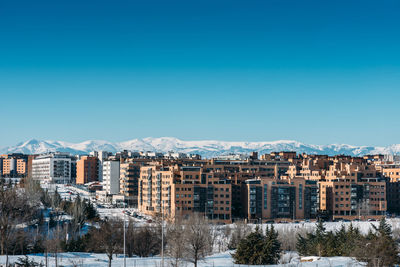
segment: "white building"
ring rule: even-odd
[[[68,153],[56,153],[52,153],[41,155],[32,160],[32,178],[36,180],[47,183],[71,183],[72,171],[72,166],[73,160]]]
[[[104,161],[103,164],[103,190],[108,194],[114,195],[115,194],[119,194],[120,190],[120,162],[118,161]]]
[[[98,175],[100,183],[102,180],[103,174],[102,176],[103,162],[108,159],[108,157],[112,155],[112,153],[105,151],[93,151],[88,155],[98,157],[99,162]]]

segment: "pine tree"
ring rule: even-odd
[[[385,218],[386,217],[382,217],[379,222],[379,224],[377,228],[373,223],[372,226],[377,233],[381,236],[392,236],[392,231],[391,227],[387,222]]]
[[[382,218],[378,226],[373,225],[366,236],[359,238],[359,239],[354,248],[354,252],[352,252],[352,256],[354,256],[360,261],[367,262],[371,266],[392,266],[395,264],[399,263],[398,250],[397,245],[394,239],[393,239],[391,227],[386,221],[385,218]]]
[[[236,264],[261,264],[259,258],[259,253],[263,246],[263,243],[264,239],[262,234],[257,227],[255,231],[251,233],[239,242],[236,252],[232,255],[234,260]]]
[[[323,220],[319,220],[317,224],[317,226],[315,236],[315,245],[317,250],[318,256],[324,256],[325,243],[326,239],[326,229],[322,221]]]
[[[266,229],[265,239],[265,243],[263,251],[264,251],[263,255],[267,258],[266,259],[267,264],[276,264],[280,258],[281,246],[280,242],[278,240],[278,233],[279,232],[275,231],[273,224],[270,229],[269,229],[268,225]]]
[[[264,265],[267,264],[276,264],[280,257],[280,248],[281,244],[278,240],[278,234],[273,227],[269,228],[267,227],[265,235],[263,235],[261,231],[257,226],[254,232],[251,233],[240,241],[237,248],[236,252],[232,255],[234,259],[236,264]]]
[[[88,202],[84,202],[85,208],[85,215],[87,220],[92,220],[96,218],[98,218],[98,214],[96,209],[95,209],[93,205],[89,200]]]
[[[307,255],[308,253],[308,240],[304,237],[302,235],[298,234],[297,237],[296,248],[297,252],[301,255]]]

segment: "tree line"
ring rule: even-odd
[[[392,266],[399,263],[398,248],[398,241],[395,240],[391,227],[387,222],[385,217],[381,217],[378,227],[371,223],[371,227],[367,234],[362,234],[358,228],[354,228],[352,224],[346,229],[343,225],[338,231],[327,231],[322,221],[317,223],[316,230],[303,236],[298,234],[297,241],[297,250],[300,255],[311,255],[324,257],[341,256],[352,257],[362,262],[366,262],[370,266]]]

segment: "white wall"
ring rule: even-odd
[[[103,180],[104,190],[109,194],[119,194],[120,190],[120,162],[118,161],[104,161],[103,164]]]

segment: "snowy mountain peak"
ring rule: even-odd
[[[115,143],[102,140],[89,140],[79,143],[73,143],[61,141],[40,140],[32,139],[4,149],[0,149],[0,153],[16,153],[37,154],[56,151],[67,152],[74,154],[86,154],[91,151],[102,150],[115,153],[115,152],[124,150],[137,151],[145,151],[166,152],[170,151],[194,154],[199,154],[205,157],[211,157],[219,155],[235,153],[248,154],[253,151],[259,152],[260,154],[269,153],[273,151],[295,151],[299,153],[335,155],[340,154],[355,156],[359,156],[367,154],[400,154],[400,143],[385,147],[357,146],[342,144],[318,145],[306,144],[293,140],[283,140],[264,142],[239,142],[210,140],[192,141],[186,141],[173,137],[160,137],[158,138],[148,137],[141,139],[134,139],[122,142]]]

